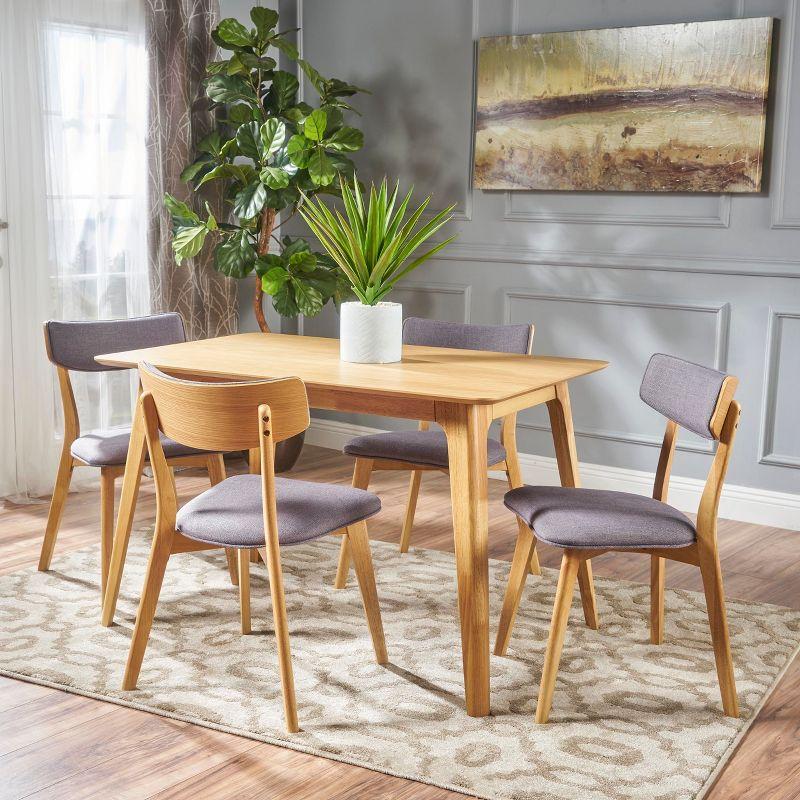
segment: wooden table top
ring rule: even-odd
[[[608,365],[607,361],[520,355],[423,346],[403,346],[403,361],[389,364],[358,364],[339,361],[339,339],[276,334],[246,333],[236,335],[96,356],[96,360],[104,365],[131,368],[144,360],[171,374],[214,378],[257,379],[296,376],[303,380],[309,389],[340,389],[365,394],[473,404],[492,404],[603,369]]]

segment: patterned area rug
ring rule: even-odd
[[[339,540],[328,539],[283,550],[301,733],[291,736],[284,732],[265,567],[253,570],[253,636],[239,635],[236,589],[230,585],[222,553],[182,554],[171,559],[137,692],[118,692],[146,558],[147,532],[134,536],[115,627],[106,629],[99,625],[97,548],[57,554],[50,574],[30,569],[0,578],[0,673],[76,692],[486,798],[614,800],[681,800],[701,797],[797,649],[800,638],[800,612],[759,603],[728,603],[742,720],[722,717],[702,595],[668,590],[665,644],[657,648],[648,644],[649,588],[639,584],[596,579],[601,630],[586,629],[576,593],[549,725],[535,726],[533,716],[556,579],[554,570],[529,579],[507,659],[491,656],[492,717],[473,720],[464,713],[453,560],[451,554],[419,549],[401,558],[393,544],[372,543],[391,665],[375,665],[357,588],[332,590]],[[491,562],[492,627],[494,631],[509,564]]]

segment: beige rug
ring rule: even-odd
[[[254,636],[239,636],[236,591],[229,583],[222,554],[184,554],[171,560],[137,692],[118,692],[146,555],[147,534],[135,535],[115,628],[99,626],[96,548],[56,555],[52,574],[29,569],[0,578],[0,673],[77,692],[486,798],[614,800],[679,800],[701,797],[797,649],[800,638],[800,613],[780,607],[731,601],[729,611],[742,720],[722,717],[702,595],[668,590],[666,642],[661,648],[648,645],[648,589],[644,585],[596,579],[602,630],[586,629],[576,596],[549,725],[535,726],[533,715],[556,578],[553,570],[529,579],[507,659],[492,657],[492,717],[472,720],[464,712],[452,555],[421,549],[400,558],[394,545],[372,543],[391,665],[375,665],[357,588],[331,589],[339,541],[330,539],[283,550],[301,732],[293,737],[284,733],[265,568],[253,570]],[[509,564],[491,562],[492,631],[495,625]]]

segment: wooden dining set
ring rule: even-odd
[[[650,641],[657,646],[664,638],[664,577],[666,559],[696,565],[701,571],[724,715],[739,716],[717,541],[717,510],[741,410],[735,398],[736,377],[662,353],[651,356],[640,389],[640,399],[667,419],[652,496],[580,488],[568,384],[572,380],[606,368],[606,361],[532,355],[533,325],[476,325],[408,318],[403,325],[403,361],[392,364],[358,364],[339,361],[338,340],[255,332],[187,342],[180,316],[168,313],[133,319],[44,323],[47,355],[56,368],[65,422],[64,439],[38,569],[49,570],[73,469],[85,466],[100,468],[102,625],[113,625],[141,477],[148,465],[155,483],[157,510],[151,550],[122,682],[123,690],[135,691],[169,558],[174,554],[215,549],[225,551],[231,582],[238,587],[241,634],[250,634],[250,570],[263,560],[268,572],[287,731],[299,731],[280,550],[329,535],[342,536],[335,588],[344,588],[353,564],[377,664],[389,662],[366,522],[381,510],[380,498],[367,490],[373,470],[408,471],[409,492],[399,551],[408,551],[422,472],[445,472],[450,482],[466,714],[479,718],[490,714],[489,580],[487,483],[489,470],[503,470],[509,486],[504,503],[518,519],[518,535],[494,645],[495,656],[506,655],[528,574],[539,575],[537,539],[564,550],[534,719],[540,724],[548,721],[575,585],[579,587],[585,623],[600,628],[590,560],[609,551],[628,551],[651,556]],[[355,460],[351,487],[275,476],[274,448],[309,428],[309,407],[416,420],[419,428],[354,437],[343,450]],[[141,387],[130,428],[82,434],[69,372],[92,372],[137,368]],[[717,444],[695,522],[666,502],[678,431],[682,427]],[[515,437],[517,413],[540,403],[547,406],[561,486],[524,486]],[[179,508],[173,471],[176,466],[207,468],[211,487]],[[250,473],[226,476],[224,453],[249,452]],[[123,478],[119,508],[114,515],[116,478]],[[500,439],[489,435],[492,421],[500,419]]]

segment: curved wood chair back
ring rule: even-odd
[[[148,363],[139,363],[139,370],[143,391],[152,395],[157,412],[159,429],[168,437],[190,447],[213,451],[227,451],[248,450],[260,447],[262,436],[258,410],[260,406],[268,406],[270,410],[270,427],[272,444],[276,444],[306,430],[310,422],[308,402],[304,383],[299,378],[291,377],[253,382],[214,383],[190,381],[168,376]]]
[[[654,484],[653,497],[667,503],[669,482],[679,427],[684,427],[704,438],[718,442],[716,453],[708,474],[699,506],[696,528],[700,539],[715,537],[718,507],[724,482],[741,413],[741,405],[733,399],[739,381],[736,377],[671,356],[656,354],[651,359],[644,376],[640,396],[642,400],[667,418],[667,422]]]

